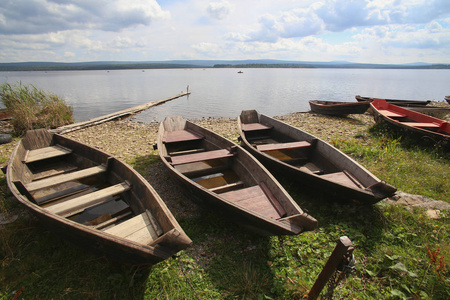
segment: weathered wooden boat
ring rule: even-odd
[[[170,257],[191,244],[190,240],[163,201],[146,180],[128,165],[101,151],[63,136],[41,129],[27,132],[24,138],[18,143],[13,151],[6,171],[8,187],[19,202],[26,206],[41,221],[51,229],[83,248],[94,250],[126,263],[151,265]]]
[[[166,118],[160,125],[158,136],[157,145],[161,159],[174,177],[182,183],[200,203],[213,209],[227,218],[261,235],[293,235],[309,230],[313,230],[317,225],[317,221],[301,210],[291,197],[270,173],[252,156],[240,146],[217,134],[177,116]]]
[[[327,193],[337,198],[355,201],[365,204],[373,204],[395,193],[396,188],[379,179],[354,160],[329,144],[297,128],[280,121],[259,113],[255,110],[244,110],[238,118],[238,126],[242,144],[247,149],[272,172],[281,174],[298,181],[315,191]]]
[[[419,136],[431,138],[436,143],[442,143],[446,145],[450,145],[450,123],[434,117],[430,116],[402,107],[391,104],[382,99],[377,99],[371,102],[371,107],[374,112],[374,117],[376,121],[382,120],[397,127],[405,129],[419,134]]]
[[[344,116],[350,114],[364,114],[366,110],[370,107],[370,101],[362,102],[344,102],[328,101],[314,100],[310,100],[309,102],[312,113],[313,112],[326,115]]]
[[[430,103],[432,101],[430,100],[411,100],[391,99],[383,99],[385,100],[389,103],[399,106],[405,107],[424,106]],[[371,102],[375,99],[377,99],[378,98],[367,97],[363,97],[359,95],[355,95],[355,99],[360,102],[364,102],[368,101]]]

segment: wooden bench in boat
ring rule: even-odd
[[[256,212],[267,217],[274,219],[279,219],[287,215],[284,209],[265,184],[260,182],[260,185],[256,185],[254,186],[222,193],[220,196],[229,201],[237,204],[251,211]]]
[[[265,152],[265,151],[282,150],[291,149],[306,148],[311,146],[310,142],[304,141],[299,141],[297,142],[279,143],[256,145],[257,150]]]
[[[157,221],[148,209],[144,212],[119,224],[102,231],[104,232],[136,242],[142,244],[149,244],[164,233]]]
[[[402,117],[406,117],[406,115],[400,113],[394,112],[390,110],[378,110],[379,113],[387,117],[397,117],[401,118]]]
[[[234,155],[234,153],[226,149],[222,149],[218,150],[208,151],[198,153],[188,154],[170,157],[171,159],[171,163],[172,165],[176,165],[192,163],[196,162],[216,159],[230,157]]]
[[[55,146],[51,146],[27,151],[25,156],[23,162],[28,163],[34,162],[50,158],[57,157],[69,154],[72,152],[71,150],[66,148],[59,145],[53,145]]]
[[[241,126],[242,130],[245,131],[252,131],[265,130],[273,128],[273,126],[271,126],[259,123],[242,123]]]
[[[25,184],[25,188],[30,192],[32,192],[44,188],[59,184],[84,178],[95,175],[98,175],[106,171],[106,166],[96,166],[89,168],[69,173],[59,175],[32,182]]]
[[[88,194],[59,203],[46,207],[47,210],[55,214],[61,215],[67,217],[75,214],[89,207],[102,203],[109,201],[108,197],[116,195],[128,191],[131,187],[127,182],[123,182]]]
[[[407,126],[422,128],[440,128],[440,125],[435,123],[416,122],[415,122],[401,122],[401,124],[403,124]]]
[[[198,134],[192,132],[188,130],[180,130],[176,131],[166,131],[164,132],[163,141],[165,143],[171,143],[178,142],[191,141],[200,140],[204,138],[204,137]]]

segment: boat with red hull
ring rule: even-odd
[[[376,99],[370,103],[374,113],[374,117],[376,121],[382,120],[393,125],[416,133],[424,137],[430,138],[436,143],[442,143],[448,145],[450,144],[450,123],[443,120],[401,107],[391,104],[382,99]]]

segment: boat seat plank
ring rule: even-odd
[[[267,130],[273,128],[273,126],[271,126],[259,123],[242,123],[241,126],[243,131],[250,131]]]
[[[360,183],[359,185],[353,180],[356,180],[351,178],[344,172],[334,172],[336,173],[332,173],[321,175],[322,178],[336,182],[352,187],[358,188],[359,189],[361,185]]]
[[[105,229],[104,232],[136,242],[146,244],[148,244],[155,239],[158,238],[158,235],[153,227],[151,220],[149,218],[149,210],[125,221],[115,226]]]
[[[210,191],[217,193],[221,193],[230,191],[231,190],[242,188],[244,186],[244,182],[242,181],[238,181],[236,182],[230,183],[225,185],[219,186],[212,188],[210,188]]]
[[[55,146],[51,146],[27,151],[27,153],[24,160],[25,163],[29,163],[38,161],[50,158],[62,156],[69,154],[73,151],[64,147],[57,145],[53,145]]]
[[[219,150],[207,151],[203,152],[176,156],[171,157],[172,162],[171,163],[172,165],[176,165],[185,164],[196,162],[216,159],[230,157],[234,155],[234,153],[231,153],[229,150],[225,149],[221,149]]]
[[[31,182],[25,185],[29,192],[32,192],[40,189],[59,184],[71,181],[73,181],[92,176],[100,174],[106,172],[106,166],[97,166],[89,168],[69,173],[59,175],[40,180]]]
[[[406,117],[406,115],[389,110],[378,110],[379,113],[387,117]]]
[[[130,210],[129,205],[122,200],[117,201],[113,200],[108,202],[97,205],[84,210],[82,213],[74,217],[72,220],[79,223],[83,224],[87,223],[90,225],[96,225],[100,224],[93,221],[104,215],[107,214],[109,215],[109,219],[118,214],[124,213],[126,210]]]
[[[178,130],[176,131],[167,131],[164,133],[163,140],[164,143],[171,143],[178,142],[191,141],[200,140],[204,138],[204,137],[196,133],[186,130]]]
[[[53,176],[71,172],[78,170],[78,167],[70,164],[65,164],[60,161],[57,162],[59,163],[53,164],[47,164],[44,169],[40,169],[35,173],[33,175],[33,181],[41,180],[42,179]],[[34,173],[36,171],[30,168]]]
[[[291,149],[306,148],[311,146],[310,142],[304,141],[300,141],[296,142],[280,143],[268,144],[258,145],[256,146],[257,150],[262,151],[267,151],[280,150]]]
[[[229,201],[239,205],[247,209],[258,213],[270,218],[277,219],[282,217],[268,198],[261,187],[258,185],[254,186],[236,190],[231,191],[221,194],[220,196]]]
[[[416,122],[401,122],[401,124],[403,124],[407,126],[417,127],[424,128],[438,128],[441,126],[438,124],[434,123]]]
[[[130,189],[130,184],[123,182],[85,195],[60,203],[46,207],[46,209],[53,213],[66,216],[87,208],[104,202],[109,201],[108,197],[120,194]]]

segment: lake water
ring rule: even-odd
[[[64,98],[74,109],[74,117],[76,121],[82,121],[145,103],[171,97],[183,91],[189,86],[190,96],[176,99],[138,114],[136,118],[140,122],[162,121],[166,115],[179,115],[191,119],[199,119],[205,117],[237,117],[243,109],[255,109],[267,115],[276,116],[298,111],[309,111],[308,100],[356,101],[354,96],[358,95],[392,99],[443,100],[445,95],[450,94],[450,70],[388,70],[366,69],[257,69],[242,69],[243,73],[238,75],[238,69],[180,69],[120,70],[102,71],[0,72],[0,82],[32,84],[39,88],[56,94]]]

